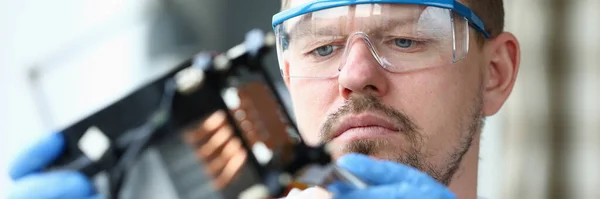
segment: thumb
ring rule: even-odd
[[[68,171],[62,171],[58,172],[52,172],[28,175],[15,182],[14,186],[9,196],[10,199],[41,198],[86,198],[91,197],[96,194],[96,192],[91,181],[81,173]]]
[[[57,158],[61,154],[64,149],[65,141],[63,134],[59,133],[54,133],[49,136],[43,139],[42,139],[19,155],[13,163],[10,169],[9,174],[12,179],[16,180],[22,177],[31,173],[39,171]]]

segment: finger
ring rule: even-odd
[[[205,169],[208,175],[215,176],[219,174],[217,173],[220,173],[226,164],[228,160],[228,157],[224,157],[220,156],[218,157],[211,159],[213,160],[207,161],[205,159]]]
[[[60,133],[54,133],[49,136],[39,141],[30,148],[18,156],[16,160],[13,163],[9,172],[9,174],[14,181],[24,176],[29,174],[40,170],[45,167],[57,158],[62,152],[64,150],[65,144],[64,136]]]
[[[209,140],[205,143],[198,147],[197,152],[197,154],[201,155],[203,157],[210,157],[215,153],[219,152],[219,150],[218,149],[222,147],[233,138],[233,131],[231,127],[227,125],[217,130],[217,131],[213,136],[209,138]]]
[[[224,168],[219,176],[215,179],[216,187],[220,189],[224,188],[225,187],[238,175],[245,163],[247,158],[247,154],[244,150],[230,159]]]
[[[200,123],[197,127],[191,128],[190,131],[184,134],[185,138],[184,138],[187,143],[195,145],[200,142],[204,141],[214,133],[220,128],[227,124],[226,121],[226,116],[224,111],[219,110],[211,115]]]
[[[242,147],[240,140],[236,138],[236,139],[231,140],[223,149],[218,155],[218,156],[209,160],[207,160],[208,164],[209,171],[211,175],[218,176],[226,167],[226,166],[236,154],[243,153],[247,152]]]
[[[327,186],[327,189],[331,192],[336,195],[343,194],[348,193],[346,192],[354,191],[355,188],[352,186],[347,184],[340,181],[337,181]]]
[[[448,189],[440,185],[436,184],[424,185],[416,186],[412,184],[406,183],[397,184],[384,186],[370,187],[366,189],[359,190],[355,190],[344,194],[338,194],[334,195],[334,199],[362,199],[367,198],[390,199],[454,199],[456,198],[452,192]]]
[[[222,172],[222,171],[225,167],[225,166],[236,154],[240,153],[245,152],[244,148],[242,148],[241,143],[241,142],[238,138],[234,138],[236,139],[233,139],[225,145],[221,151],[213,158],[209,159],[205,159],[207,172],[208,171],[210,175],[217,175]]]
[[[403,182],[409,182],[415,184],[419,184],[438,183],[433,178],[422,172],[414,168],[394,162],[382,160],[377,160],[361,154],[347,154],[338,159],[337,164],[341,167],[351,172],[371,185],[379,185]]]
[[[93,197],[95,193],[93,186],[90,180],[81,173],[69,171],[57,171],[57,172],[34,174],[28,175],[17,181],[16,181],[9,197],[10,199],[39,198],[82,198]]]
[[[215,130],[221,126],[226,123],[226,112],[222,110],[218,110],[207,118],[203,123],[202,125],[202,129],[209,132]]]

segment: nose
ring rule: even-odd
[[[385,69],[380,66],[372,53],[366,40],[360,37],[356,37],[348,43],[347,53],[345,57],[345,62],[340,67],[340,72],[338,78],[340,93],[344,99],[348,99],[352,95],[360,94],[367,95],[372,95],[376,97],[384,96],[388,90],[388,81],[385,75]]]

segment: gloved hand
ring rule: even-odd
[[[403,165],[390,161],[376,160],[364,155],[354,154],[348,154],[338,159],[337,163],[340,167],[344,168],[366,182],[370,187],[360,190],[355,189],[349,185],[341,182],[336,182],[329,186],[328,190],[334,194],[334,199],[362,199],[366,198],[391,199],[456,199],[454,195],[449,189],[438,182],[428,175],[414,168]]]
[[[11,199],[44,199],[48,198],[89,199],[98,199],[102,198],[95,192],[93,185],[89,179],[81,173],[74,171],[64,171],[42,172],[41,170],[60,155],[65,146],[65,141],[63,135],[59,133],[55,133],[41,140],[36,144],[24,151],[14,162],[10,169],[9,174],[14,182],[14,186],[8,198]]]

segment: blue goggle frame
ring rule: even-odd
[[[470,8],[455,0],[317,0],[296,7],[285,10],[274,15],[272,19],[272,27],[274,29],[280,24],[289,19],[308,13],[326,9],[335,7],[351,5],[364,4],[390,3],[393,4],[410,4],[427,6],[431,6],[449,9],[457,13],[466,19],[471,24],[473,28],[480,32],[487,38],[491,38],[490,34],[486,30],[483,22]]]

